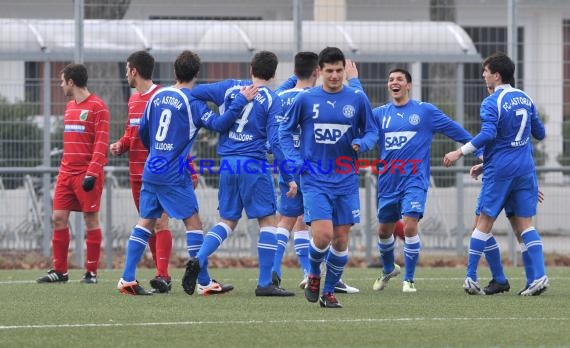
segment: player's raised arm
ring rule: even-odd
[[[221,115],[217,115],[209,108],[205,102],[201,101],[195,101],[197,104],[200,111],[196,114],[200,116],[200,124],[209,129],[219,132],[224,132],[230,129],[240,115],[245,112],[249,104],[258,93],[258,87],[251,85],[249,86],[242,87],[240,91],[230,105],[228,109]]]

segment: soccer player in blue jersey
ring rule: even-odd
[[[467,274],[463,287],[468,294],[485,294],[477,281],[477,270],[478,262],[485,247],[495,220],[502,209],[508,206],[512,209],[516,223],[516,232],[520,233],[528,253],[528,257],[532,263],[534,281],[520,294],[524,296],[537,296],[549,288],[549,281],[545,269],[541,238],[532,224],[538,200],[538,188],[532,149],[531,134],[541,141],[545,136],[544,127],[541,122],[535,105],[531,98],[523,91],[512,87],[509,83],[514,80],[515,65],[509,57],[502,53],[495,53],[483,61],[483,76],[488,88],[494,89],[494,93],[483,100],[480,110],[480,115],[482,122],[481,131],[471,141],[455,151],[447,153],[444,157],[444,165],[450,166],[465,154],[471,153],[477,148],[484,147],[483,182],[481,193],[481,212],[470,240]]]
[[[404,249],[405,270],[402,291],[407,293],[416,292],[414,277],[420,251],[420,238],[418,234],[418,223],[423,216],[427,193],[430,183],[430,149],[434,134],[440,133],[458,142],[465,143],[471,139],[471,135],[459,125],[432,104],[410,99],[409,92],[411,88],[412,78],[410,73],[403,69],[393,69],[388,76],[387,86],[393,101],[374,109],[374,116],[381,125],[378,144],[380,149],[378,171],[377,199],[378,209],[377,217],[379,222],[378,235],[378,247],[383,264],[383,274],[373,283],[373,289],[379,291],[384,289],[390,279],[401,273],[400,267],[394,262],[394,253],[395,241],[394,236],[395,224],[403,217],[405,238]]]
[[[272,270],[277,244],[276,200],[272,174],[273,167],[267,165],[266,159],[267,151],[266,145],[268,141],[278,167],[283,157],[279,146],[277,133],[279,120],[283,117],[280,97],[267,87],[270,80],[274,77],[278,62],[276,54],[268,51],[260,51],[253,56],[250,69],[252,81],[240,80],[226,80],[216,83],[197,86],[192,90],[192,95],[201,100],[214,102],[224,111],[232,102],[241,87],[252,83],[258,88],[259,94],[245,108],[240,116],[228,131],[221,134],[217,150],[221,158],[218,199],[221,221],[210,229],[206,235],[204,241],[195,258],[191,258],[187,265],[185,274],[182,280],[184,289],[189,295],[194,292],[196,281],[201,285],[210,281],[202,274],[207,268],[209,256],[214,253],[235,228],[245,209],[248,219],[257,218],[260,228],[258,247],[259,276],[255,296],[293,296],[294,294],[272,283]]]
[[[292,176],[283,175],[280,173],[278,180],[280,191],[278,206],[279,214],[277,232],[278,245],[276,250],[272,274],[272,282],[280,287],[281,281],[281,265],[283,257],[289,238],[289,234],[293,229],[295,251],[298,257],[303,273],[303,279],[298,285],[303,290],[308,280],[309,268],[309,261],[308,254],[310,238],[308,228],[303,219],[303,199],[302,192],[299,188],[300,184],[299,173]],[[314,87],[319,76],[318,61],[318,55],[313,52],[298,52],[294,59],[294,75],[275,90],[282,100],[283,114],[288,111],[297,95],[305,90]],[[351,83],[357,84],[362,90],[358,77],[358,73],[354,62],[347,60],[347,80],[351,80]],[[360,290],[339,280],[334,289],[338,293],[356,293]],[[294,147],[300,147],[300,126],[293,135]],[[351,75],[348,73],[350,68]]]
[[[157,220],[165,211],[171,218],[183,219],[187,232],[187,246],[202,243],[191,238],[202,235],[202,225],[198,212],[198,206],[191,178],[188,172],[187,160],[194,140],[200,128],[204,127],[221,132],[231,127],[249,101],[257,95],[258,89],[254,86],[244,86],[235,92],[236,96],[223,115],[217,116],[207,106],[205,102],[194,99],[190,93],[200,67],[200,58],[192,51],[183,51],[177,58],[174,64],[174,70],[177,82],[174,86],[160,89],[150,99],[140,122],[139,135],[143,143],[150,151],[143,171],[140,198],[140,217],[138,224],[134,227],[128,242],[124,270],[117,286],[121,293],[133,295],[148,295],[152,294],[141,287],[136,279],[136,267],[142,256],[154,229]],[[204,293],[220,293],[224,290],[221,284],[210,278],[203,288]]]
[[[356,164],[358,151],[366,151],[370,149],[366,144],[376,143],[378,130],[373,118],[369,100],[362,90],[343,85],[345,70],[345,58],[343,52],[335,47],[328,47],[320,52],[318,62],[323,85],[298,94],[280,126],[279,133],[282,148],[288,161],[294,164],[301,176],[301,186],[304,202],[304,219],[311,226],[312,236],[309,249],[310,271],[305,289],[305,296],[309,302],[319,302],[323,308],[342,308],[334,293],[334,288],[341,276],[348,259],[348,238],[350,227],[360,220],[358,172]],[[326,259],[326,277],[321,297],[319,296],[321,279],[320,265]],[[294,146],[294,135],[301,126],[300,148]]]

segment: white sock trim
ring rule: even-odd
[[[220,226],[226,230],[228,236],[229,238],[229,236],[232,231],[232,229],[227,224],[223,222],[220,222],[216,225]]]
[[[272,226],[268,226],[260,228],[260,232],[266,232],[271,233],[275,235],[277,234],[277,228]]]
[[[484,241],[486,242],[490,237],[490,233],[485,233],[475,228],[472,233],[471,238],[472,238]]]
[[[379,238],[378,239],[379,243],[382,244],[387,245],[392,244],[395,240],[394,236],[392,234],[390,237],[385,239]]]
[[[277,236],[278,235],[282,235],[286,237],[288,240],[290,233],[290,231],[285,228],[281,227],[278,227],[276,231]]]
[[[521,234],[521,236],[528,232],[535,230],[535,227],[533,226],[530,227],[524,230]]]
[[[328,251],[330,247],[330,244],[325,247],[324,249],[320,249],[317,247],[315,245],[312,238],[310,240],[310,247],[314,249],[315,250],[320,253],[324,253]]]
[[[202,235],[205,233],[201,230],[189,230],[185,232],[187,233],[185,234],[198,234]]]
[[[150,235],[154,234],[151,231],[144,227],[137,224],[136,226],[135,224],[135,228],[141,229],[142,230],[148,234]]]
[[[331,246],[329,250],[329,252],[336,256],[341,257],[348,256],[348,247],[346,250],[342,251],[338,251],[334,249],[335,248]]]
[[[419,235],[415,235],[417,236],[409,237],[405,236],[405,243],[408,244],[413,244],[420,243],[420,239]]]
[[[307,230],[301,230],[299,231],[295,231],[294,234],[294,238],[295,240],[300,239],[304,239],[309,240],[310,238],[309,231]]]

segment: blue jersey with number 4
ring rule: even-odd
[[[262,160],[266,159],[267,151],[266,144],[268,141],[276,160],[282,160],[282,153],[279,147],[277,134],[278,124],[282,117],[281,100],[273,91],[266,87],[262,86],[253,101],[247,104],[240,116],[227,132],[221,133],[218,146],[218,155],[223,156],[247,156]],[[234,80],[230,79],[210,84],[203,84],[193,88],[192,95],[201,100],[214,102],[222,112],[230,105],[242,87],[253,85],[250,80]]]

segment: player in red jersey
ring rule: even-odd
[[[63,154],[56,183],[53,202],[53,216],[54,232],[52,238],[53,260],[53,269],[46,275],[37,279],[38,283],[68,282],[68,253],[70,238],[68,223],[70,211],[83,212],[86,229],[86,274],[80,282],[90,284],[97,283],[97,273],[102,236],[99,220],[100,201],[104,183],[104,173],[103,168],[107,162],[107,148],[109,141],[109,111],[103,100],[88,90],[86,86],[88,78],[86,66],[80,64],[69,64],[61,71],[61,85],[64,95],[72,99],[66,106],[64,117]]]
[[[154,65],[154,58],[147,51],[138,51],[133,53],[127,58],[126,75],[129,86],[138,90],[128,100],[128,117],[124,134],[118,141],[110,145],[111,154],[117,156],[129,151],[129,166],[131,190],[137,210],[139,210],[139,201],[142,182],[142,174],[148,154],[148,150],[144,146],[138,134],[138,128],[140,119],[150,98],[160,87],[152,82],[152,76]],[[171,291],[171,278],[168,272],[168,268],[172,246],[172,234],[168,227],[168,217],[164,212],[159,220],[158,218],[155,228],[155,232],[148,242],[156,267],[156,276],[150,282],[154,291],[159,293]],[[197,176],[193,175],[193,183],[197,184]]]

